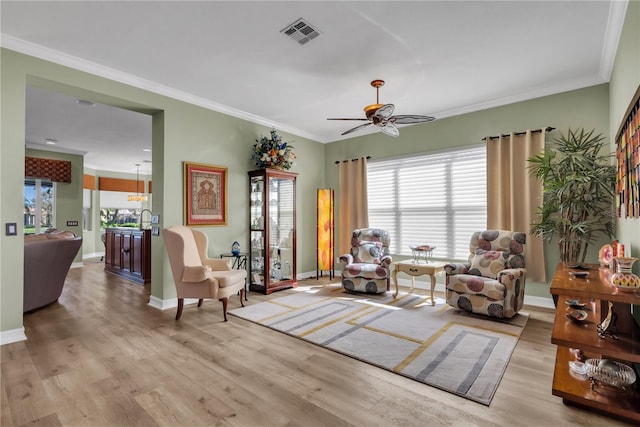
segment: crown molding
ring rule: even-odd
[[[439,119],[480,111],[516,103],[536,99],[541,97],[554,95],[606,83],[609,81],[601,78],[589,78],[578,80],[572,80],[572,81],[544,88],[538,88],[525,92],[471,105],[465,107],[439,112],[432,115]]]
[[[623,1],[610,1],[609,13],[601,58],[600,68],[599,72],[603,79],[608,82],[611,76],[621,35],[628,6],[628,0]]]
[[[299,129],[221,104],[209,100],[190,93],[186,92],[145,79],[55,50],[2,33],[0,39],[0,47],[1,47],[84,72],[161,95],[244,120],[270,128],[276,128],[280,131],[290,133],[319,142],[328,142],[323,138],[309,133]]]
[[[358,135],[340,136],[328,138],[313,134],[294,127],[208,100],[193,94],[182,91],[111,68],[10,36],[2,34],[0,46],[28,55],[135,87],[257,124],[310,139],[320,143],[330,143],[376,133],[376,129],[365,130]],[[529,100],[541,97],[583,88],[609,82],[612,71],[628,5],[628,0],[615,0],[609,2],[609,12],[598,73],[600,77],[567,82],[550,87],[536,89],[509,96],[445,111],[429,113],[438,119],[456,116]]]

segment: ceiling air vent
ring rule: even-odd
[[[320,33],[315,27],[310,25],[307,21],[301,18],[284,28],[281,32],[282,33],[302,45],[306,44],[306,43],[320,35]]]

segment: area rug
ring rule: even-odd
[[[229,311],[233,315],[330,349],[485,405],[489,405],[501,380],[512,353],[528,319],[528,314],[521,313],[507,321],[492,320],[449,307],[443,299],[437,299],[434,307],[425,294],[401,292],[395,300],[390,293],[377,295],[359,295],[346,293],[340,285],[332,285],[300,287],[291,294]]]

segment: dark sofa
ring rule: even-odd
[[[31,311],[49,304],[55,302],[61,294],[67,274],[74,259],[82,244],[82,237],[68,231],[53,230],[46,233],[24,236],[24,289],[23,312]]]

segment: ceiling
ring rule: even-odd
[[[326,121],[327,117],[364,117],[363,107],[376,102],[375,91],[369,84],[374,78],[387,81],[380,91],[380,103],[395,103],[395,114],[430,115],[439,119],[496,106],[608,82],[627,5],[626,1],[294,1],[141,1],[17,2],[4,0],[0,3],[2,46],[248,120],[324,143],[343,139],[340,134],[358,122]],[[27,146],[43,146],[45,138],[58,139],[55,149],[85,153],[86,167],[135,173],[135,163],[141,163],[141,174],[150,171],[150,137],[150,117],[101,105],[85,107],[72,98],[30,87],[27,94]],[[282,33],[301,17],[320,34],[302,45]],[[348,135],[352,137],[368,133],[364,131]]]

